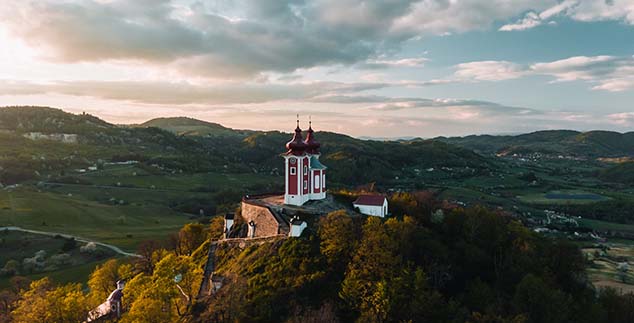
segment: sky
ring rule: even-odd
[[[292,131],[298,113],[304,128],[311,117],[315,129],[371,137],[427,137],[478,134],[509,134],[551,129],[631,131],[634,125],[634,0],[227,0],[223,1],[157,0],[3,0],[0,10],[0,106],[27,105],[51,106],[75,113],[86,112],[118,124],[140,123],[156,117],[186,116],[223,124],[232,128]]]

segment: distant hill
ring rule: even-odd
[[[404,141],[377,141],[361,140],[345,135],[328,132],[316,132],[316,139],[322,143],[322,162],[333,170],[329,174],[331,180],[340,183],[356,184],[370,181],[387,182],[402,174],[404,170],[409,168],[452,167],[470,167],[476,169],[485,169],[491,167],[491,160],[466,149],[434,140]],[[291,139],[291,134],[276,132],[259,132],[245,138],[239,146],[240,154],[250,161],[275,167],[280,167],[280,153],[284,152],[283,144]]]
[[[139,125],[139,127],[156,127],[179,135],[190,136],[247,136],[251,131],[239,131],[227,128],[219,124],[204,121],[186,117],[173,117],[171,118],[159,118],[153,119]]]
[[[606,131],[596,131],[582,132],[567,130],[548,130],[513,136],[474,135],[463,137],[439,137],[434,139],[467,148],[483,154],[499,154],[504,155],[538,153],[558,155],[567,155],[592,158],[607,157],[634,156],[634,132],[622,133]]]
[[[66,132],[69,133],[84,133],[92,131],[96,129],[110,129],[116,127],[96,117],[86,114],[82,114],[78,115],[67,113],[59,109],[44,107],[39,107],[29,106],[27,107],[6,107],[0,109],[0,129],[14,131],[20,133],[31,132],[54,133]]]

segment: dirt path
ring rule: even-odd
[[[76,241],[86,243],[92,242],[99,246],[109,249],[120,255],[128,257],[142,257],[139,255],[134,253],[130,253],[123,250],[118,247],[113,245],[95,241],[83,238],[77,236],[60,233],[54,232],[48,232],[35,230],[25,229],[19,227],[13,226],[6,227],[0,227],[0,231],[4,230],[25,232],[28,233],[43,235],[55,237],[56,236],[60,236],[67,239],[74,238]]]

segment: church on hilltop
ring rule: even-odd
[[[251,238],[285,235],[294,236],[299,236],[307,224],[297,216],[300,215],[305,216],[309,215],[318,216],[339,209],[338,205],[326,197],[326,167],[319,162],[321,144],[315,139],[315,134],[310,121],[305,140],[298,121],[293,137],[285,146],[286,152],[282,154],[285,167],[285,194],[275,193],[243,196],[241,207],[241,217],[247,225],[247,230],[240,233],[238,228],[233,228],[233,217],[226,219],[226,237],[233,237],[245,236]]]
[[[326,167],[319,162],[320,152],[320,144],[315,138],[314,132],[312,128],[312,122],[310,122],[305,141],[302,137],[302,132],[297,119],[297,126],[293,138],[286,145],[287,152],[284,154],[285,164],[285,188],[284,203],[291,205],[300,206],[311,200],[322,200],[326,198]]]
[[[286,152],[282,154],[285,170],[285,193],[270,193],[254,195],[246,195],[242,199],[239,217],[241,221],[236,221],[233,214],[228,214],[225,218],[225,238],[262,238],[280,236],[298,237],[309,224],[305,221],[310,221],[334,211],[345,209],[350,209],[350,206],[344,205],[327,195],[326,174],[327,167],[319,161],[321,144],[316,140],[314,131],[310,120],[305,139],[298,118],[293,137],[285,146]],[[371,204],[364,200],[357,200],[354,206],[362,214],[385,217],[388,213],[387,206],[387,199],[383,196],[371,196]]]

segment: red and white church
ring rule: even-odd
[[[320,143],[316,141],[311,121],[304,141],[302,137],[302,132],[297,119],[297,126],[293,138],[286,145],[287,152],[283,156],[285,160],[285,187],[284,204],[300,206],[311,200],[322,200],[326,198],[326,167],[319,161],[320,153]]]

